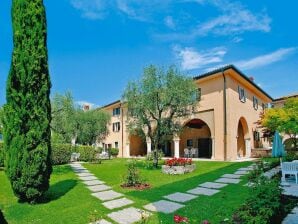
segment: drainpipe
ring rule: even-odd
[[[122,125],[121,130],[121,138],[122,152],[122,159],[124,156],[124,143],[123,145],[124,141],[124,130],[123,119],[124,121],[123,116],[123,110],[122,103],[120,103],[121,113],[121,127]]]
[[[223,79],[224,81],[223,98],[224,108],[223,107],[224,111],[224,159],[226,162],[227,158],[227,107],[226,103],[227,105],[226,94],[226,77],[224,73],[224,70],[222,70]]]

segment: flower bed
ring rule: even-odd
[[[162,166],[162,172],[166,174],[183,174],[191,172],[195,170],[196,166],[196,165],[192,163],[192,159],[182,158],[172,158],[174,159],[170,159],[166,160],[165,165]]]

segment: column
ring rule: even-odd
[[[250,158],[251,156],[251,144],[250,139],[245,139],[245,147],[246,153],[245,153],[247,158]]]
[[[180,156],[180,152],[179,151],[180,149],[179,148],[180,138],[176,136],[176,137],[173,138],[174,144],[174,157],[179,158]]]
[[[151,139],[148,137],[146,137],[147,149],[147,154],[151,153]]]
[[[212,155],[211,159],[215,159],[215,138],[213,137],[211,137],[212,143]]]
[[[124,157],[127,158],[131,157],[130,156],[130,142],[127,142],[126,144]]]

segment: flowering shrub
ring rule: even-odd
[[[177,223],[188,223],[188,218],[177,215],[174,215],[174,222]]]
[[[191,159],[185,158],[175,158],[174,156],[174,158],[166,160],[166,163],[164,163],[168,166],[180,166],[191,165],[192,163],[192,159],[190,158]]]

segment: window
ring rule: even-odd
[[[264,110],[268,108],[268,104],[266,103],[262,103],[262,109]]]
[[[187,142],[187,147],[192,147],[193,145],[193,140],[192,139],[188,139]]]
[[[119,149],[118,148],[119,146],[118,142],[115,142],[115,148]]]
[[[241,102],[246,102],[246,94],[244,88],[243,88],[239,86],[238,87],[239,98]]]
[[[260,132],[256,131],[253,132],[254,136],[254,140],[256,141],[260,141]]]
[[[113,132],[119,132],[120,130],[120,122],[117,122],[113,123]]]
[[[256,111],[258,108],[258,98],[254,96],[253,97],[253,106]]]
[[[121,115],[120,114],[120,107],[116,108],[114,108],[113,111],[113,116]]]

